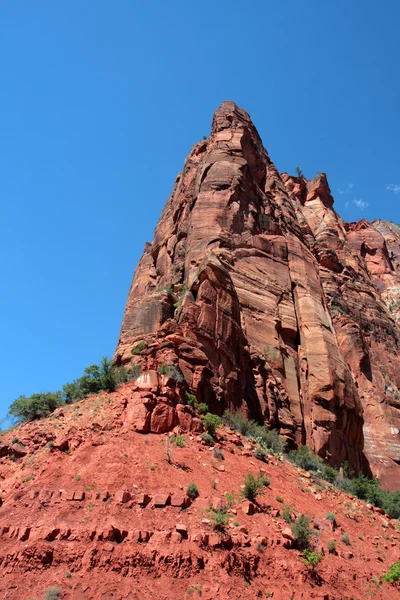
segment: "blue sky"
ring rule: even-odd
[[[58,389],[104,355],[113,355],[130,281],[146,240],[152,240],[153,230],[176,177],[191,146],[209,132],[214,109],[225,99],[232,99],[250,113],[278,170],[293,172],[298,165],[310,179],[319,171],[327,172],[337,211],[347,220],[382,218],[400,222],[399,115],[400,97],[398,27],[400,12],[399,0],[384,0],[378,4],[369,0],[254,0],[248,3],[231,0],[176,1],[94,0],[59,2],[51,0],[4,0],[0,7],[0,161],[2,290],[0,297],[1,373],[0,418],[18,395]]]

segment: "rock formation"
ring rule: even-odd
[[[226,408],[239,411],[276,429],[289,445],[307,444],[336,467],[346,460],[354,470],[377,475],[390,488],[400,476],[400,373],[398,356],[400,347],[400,228],[385,222],[344,223],[335,210],[326,175],[321,173],[311,180],[279,173],[270,159],[248,114],[231,102],[224,102],[214,115],[210,138],[194,145],[162,213],[152,243],[146,245],[130,289],[115,359],[116,363],[142,370],[127,411],[128,421],[139,431],[167,431],[178,423],[196,428],[198,424],[183,400],[189,391],[214,412],[221,414]],[[173,366],[177,377],[168,377]]]

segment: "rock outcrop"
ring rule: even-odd
[[[210,138],[194,145],[157,224],[153,242],[146,245],[131,286],[114,361],[141,371],[134,402],[127,410],[132,425],[140,431],[165,431],[185,422],[191,428],[193,417],[185,406],[186,393],[193,393],[199,402],[205,402],[214,413],[237,409],[277,430],[290,446],[306,444],[337,467],[346,460],[354,470],[377,475],[390,487],[400,475],[400,373],[398,356],[400,348],[400,228],[385,222],[344,223],[333,207],[334,202],[324,173],[311,180],[279,173],[268,155],[248,114],[231,102],[224,102],[214,115]],[[173,383],[160,380],[156,371],[172,375]]]

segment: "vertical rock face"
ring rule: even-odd
[[[389,486],[400,473],[400,373],[399,364],[400,336],[400,229],[385,222],[345,224],[333,209],[333,199],[324,173],[310,180],[277,173],[248,114],[231,102],[224,102],[214,115],[210,138],[194,145],[161,215],[152,244],[146,244],[130,289],[115,359],[118,364],[140,365],[142,372],[155,371],[163,365],[173,365],[184,376],[178,387],[182,399],[186,390],[195,394],[199,402],[206,402],[212,411],[222,413],[224,409],[238,410],[277,429],[289,445],[306,444],[337,466],[346,459],[354,469],[377,474]]]

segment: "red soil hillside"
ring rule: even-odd
[[[138,388],[138,383],[129,383],[110,395],[105,393],[59,409],[49,418],[20,426],[2,436],[0,447],[0,524],[1,556],[0,598],[11,600],[43,599],[51,587],[60,586],[59,597],[67,600],[178,599],[222,599],[273,598],[277,600],[318,598],[328,600],[374,598],[400,598],[400,589],[389,583],[379,584],[379,579],[400,556],[400,533],[394,521],[324,482],[319,482],[281,457],[270,454],[265,464],[252,456],[255,443],[224,427],[218,428],[216,448],[222,450],[224,460],[216,458],[213,449],[205,445],[198,433],[175,429],[184,435],[184,448],[167,441],[172,433],[144,434],[134,431],[130,421],[130,406]],[[304,561],[292,538],[290,526],[281,516],[285,504],[291,504],[293,515],[305,514],[310,517],[314,534],[311,540],[315,550],[324,554],[314,573]],[[247,473],[258,475],[260,469],[271,481],[255,507],[241,500],[241,487]],[[229,505],[227,526],[220,532],[213,528],[209,506],[217,508],[224,504]],[[185,493],[189,483],[197,483],[200,496],[190,504]],[[336,541],[336,554],[328,553],[329,540]],[[328,511],[336,516],[336,527],[327,517]],[[173,391],[174,383],[170,380],[163,383]]]

